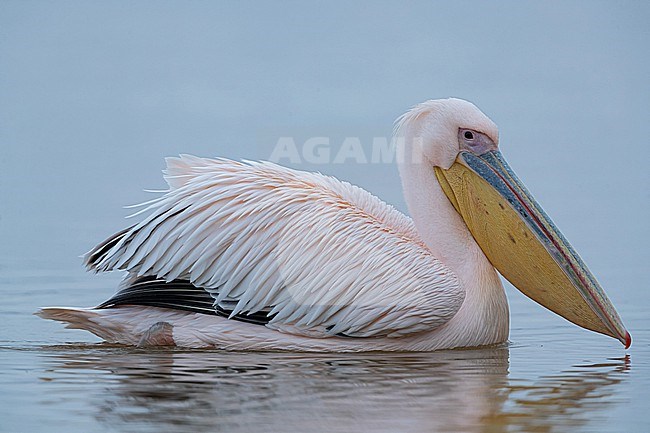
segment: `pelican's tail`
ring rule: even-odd
[[[173,325],[162,317],[156,317],[150,314],[142,316],[142,308],[133,307],[106,309],[60,307],[44,307],[33,313],[41,318],[59,321],[65,323],[67,328],[86,330],[111,343],[144,346],[171,346],[175,345],[173,337]],[[164,310],[156,309],[148,309],[161,311],[165,315]]]

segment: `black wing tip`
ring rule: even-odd
[[[85,267],[90,271],[100,272],[99,263],[105,258],[112,248],[118,244],[134,226],[130,226],[114,234],[96,246],[90,251],[82,256]]]
[[[106,301],[98,305],[95,309],[107,309],[130,305],[146,306],[179,310],[211,315],[216,315],[230,319],[257,325],[265,325],[271,321],[273,316],[269,316],[268,311],[244,312],[231,316],[233,310],[219,305],[215,305],[215,300],[211,294],[203,288],[195,286],[188,280],[179,279],[168,281],[155,276],[140,276],[128,281],[127,285]]]

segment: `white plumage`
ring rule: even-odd
[[[273,318],[267,327],[301,335],[322,336],[341,334],[358,337],[383,336],[394,337],[433,329],[448,321],[460,307],[464,293],[453,273],[432,255],[418,237],[410,219],[362,189],[323,175],[292,170],[270,163],[241,163],[225,159],[203,159],[185,155],[178,158],[167,158],[166,177],[171,189],[163,196],[149,203],[141,212],[149,214],[144,220],[127,231],[118,242],[96,262],[87,263],[95,271],[127,270],[132,276],[155,275],[169,281],[185,279],[211,293],[217,304],[235,304],[231,316],[267,310]],[[97,251],[91,251],[86,257],[91,258]]]
[[[455,139],[459,127],[473,127],[497,139],[495,125],[469,102],[451,99],[422,103],[401,119],[397,132],[401,148],[400,169],[407,203],[414,221],[362,189],[325,175],[292,170],[267,162],[236,162],[225,159],[205,159],[185,155],[168,159],[165,174],[170,189],[159,198],[144,204],[136,215],[143,215],[142,221],[104,242],[86,255],[87,267],[98,272],[117,270],[129,271],[123,285],[127,288],[141,276],[154,276],[169,282],[185,279],[212,295],[215,310],[228,311],[230,318],[145,305],[120,305],[112,308],[84,309],[50,307],[39,310],[39,316],[67,322],[70,327],[88,330],[109,341],[128,344],[166,344],[246,350],[426,350],[494,344],[508,339],[508,306],[500,279],[443,192],[433,173],[433,165],[449,166],[459,151],[444,140]],[[259,313],[271,319],[262,325],[233,320]]]

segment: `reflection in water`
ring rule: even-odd
[[[586,425],[613,400],[602,398],[612,394],[612,385],[622,381],[628,368],[628,359],[617,359],[608,364],[577,366],[566,372],[534,381],[514,378],[508,375],[508,348],[413,354],[316,355],[273,353],[241,353],[210,351],[145,351],[100,345],[80,348],[63,347],[45,352],[46,370],[43,379],[58,382],[58,388],[70,396],[70,385],[79,384],[79,376],[93,379],[94,392],[84,392],[95,418],[107,427],[124,423],[140,431],[173,431],[202,429],[252,432],[257,431],[466,431],[470,432],[533,431],[563,431]]]

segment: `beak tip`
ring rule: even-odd
[[[625,349],[627,349],[631,346],[632,340],[631,335],[626,330],[625,341]]]

